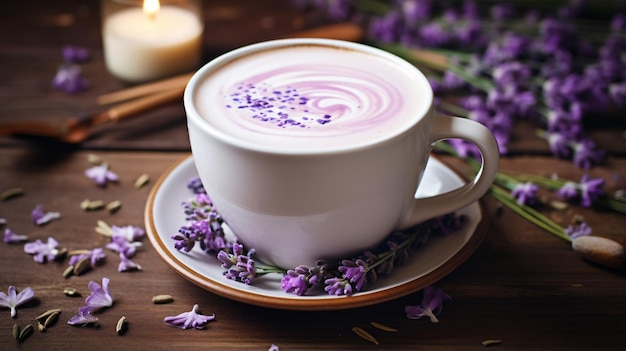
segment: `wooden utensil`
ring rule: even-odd
[[[116,105],[103,112],[91,115],[81,117],[71,118],[60,124],[55,124],[37,121],[21,121],[0,123],[0,135],[32,136],[53,138],[66,143],[79,143],[87,139],[92,131],[93,127],[109,122],[113,122],[130,117],[181,98],[184,90],[184,86],[156,93],[149,95]]]

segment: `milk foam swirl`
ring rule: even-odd
[[[202,79],[193,91],[194,106],[212,131],[232,141],[240,141],[250,147],[296,150],[342,149],[364,145],[387,139],[411,127],[429,110],[432,102],[432,93],[425,77],[410,64],[390,55],[376,51],[348,49],[331,45],[292,45],[267,49],[217,60],[206,66]]]
[[[403,94],[390,81],[354,66],[349,66],[317,63],[313,66],[309,64],[294,64],[274,69],[249,77],[245,80],[225,89],[226,93],[227,105],[240,127],[268,134],[296,134],[306,136],[347,134],[382,123],[398,114],[402,106]]]

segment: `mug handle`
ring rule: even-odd
[[[476,145],[480,151],[482,158],[481,167],[473,180],[458,188],[442,194],[423,198],[415,199],[399,223],[398,229],[405,229],[432,218],[450,213],[467,206],[476,201],[488,191],[498,171],[499,151],[497,143],[491,131],[482,124],[465,118],[436,115],[434,119],[430,137],[431,144],[444,139],[457,138],[466,140]]]

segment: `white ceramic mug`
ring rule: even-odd
[[[246,247],[255,249],[259,260],[288,268],[303,264],[312,265],[319,259],[337,259],[374,246],[384,239],[393,229],[404,229],[436,216],[449,213],[475,202],[487,191],[496,174],[499,157],[497,145],[491,132],[481,124],[462,118],[436,115],[433,111],[433,93],[428,81],[418,69],[404,60],[376,48],[356,43],[319,39],[286,39],[260,43],[236,49],[209,62],[192,77],[185,91],[184,102],[193,157],[204,186],[218,211]],[[415,195],[434,142],[449,138],[465,139],[477,145],[482,154],[482,166],[476,177],[463,187],[438,196],[416,199]],[[271,94],[283,97],[290,93],[292,105],[263,107]],[[301,119],[287,123],[279,108],[299,112],[290,114]],[[364,122],[358,118],[371,109],[373,118]],[[304,112],[324,116],[317,120]],[[247,123],[260,125],[260,132]],[[333,83],[316,84],[327,79]],[[243,117],[237,114],[242,111],[249,113]],[[299,124],[299,128],[291,128],[291,124]]]

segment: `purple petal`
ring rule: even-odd
[[[106,307],[109,307],[113,305],[113,299],[109,291],[108,286],[110,280],[104,276],[102,279],[102,286],[95,282],[91,280],[88,286],[91,291],[91,295],[86,298],[85,303],[94,310]]]
[[[118,266],[118,272],[123,272],[136,270],[140,270],[142,269],[140,265],[127,258],[125,254],[123,252],[119,254],[119,256],[121,260]]]
[[[89,84],[87,80],[82,77],[82,70],[79,65],[70,63],[66,63],[61,66],[58,70],[52,82],[54,87],[57,89],[71,94],[80,92],[87,89]]]
[[[124,237],[127,241],[131,242],[139,239],[145,235],[145,231],[142,228],[130,225],[122,227],[120,227],[113,225],[111,228],[113,232],[112,236],[120,236]]]
[[[0,306],[8,307],[10,310],[11,316],[13,319],[16,315],[16,307],[29,301],[33,298],[35,294],[33,288],[28,287],[23,290],[18,294],[16,290],[15,286],[9,286],[8,291],[8,295],[4,294],[4,292],[0,292]]]
[[[45,244],[40,240],[38,239],[34,242],[24,244],[24,249],[25,253],[32,254],[34,261],[39,263],[43,263],[47,260],[52,261],[55,259],[59,252],[56,248],[58,246],[58,242],[53,238],[49,236],[47,244]]]
[[[5,228],[4,235],[4,242],[7,243],[17,243],[25,241],[29,240],[27,235],[21,235],[14,232],[10,229],[9,228]]]
[[[31,218],[33,222],[37,225],[42,225],[47,223],[52,220],[60,218],[61,216],[59,212],[45,212],[43,209],[43,205],[39,204],[38,203],[31,213]]]
[[[108,181],[114,182],[118,182],[118,176],[114,173],[108,169],[108,165],[104,162],[103,164],[96,166],[90,168],[85,171],[85,175],[96,182],[96,184],[102,187],[106,186]]]
[[[97,324],[98,318],[92,315],[91,312],[93,309],[89,306],[84,306],[79,309],[78,314],[72,317],[68,320],[68,324],[73,325],[78,325]]]
[[[438,323],[437,315],[441,312],[444,300],[449,300],[450,296],[446,294],[443,290],[429,286],[425,288],[424,287],[422,303],[418,306],[405,306],[405,312],[408,319],[418,319],[424,316],[428,316],[433,323]]]
[[[169,316],[164,318],[164,322],[168,325],[173,327],[177,327],[183,329],[193,328],[200,329],[204,329],[208,322],[215,319],[215,315],[202,315],[197,312],[198,306],[199,305],[195,304],[191,311],[182,313],[178,315],[174,316]]]

